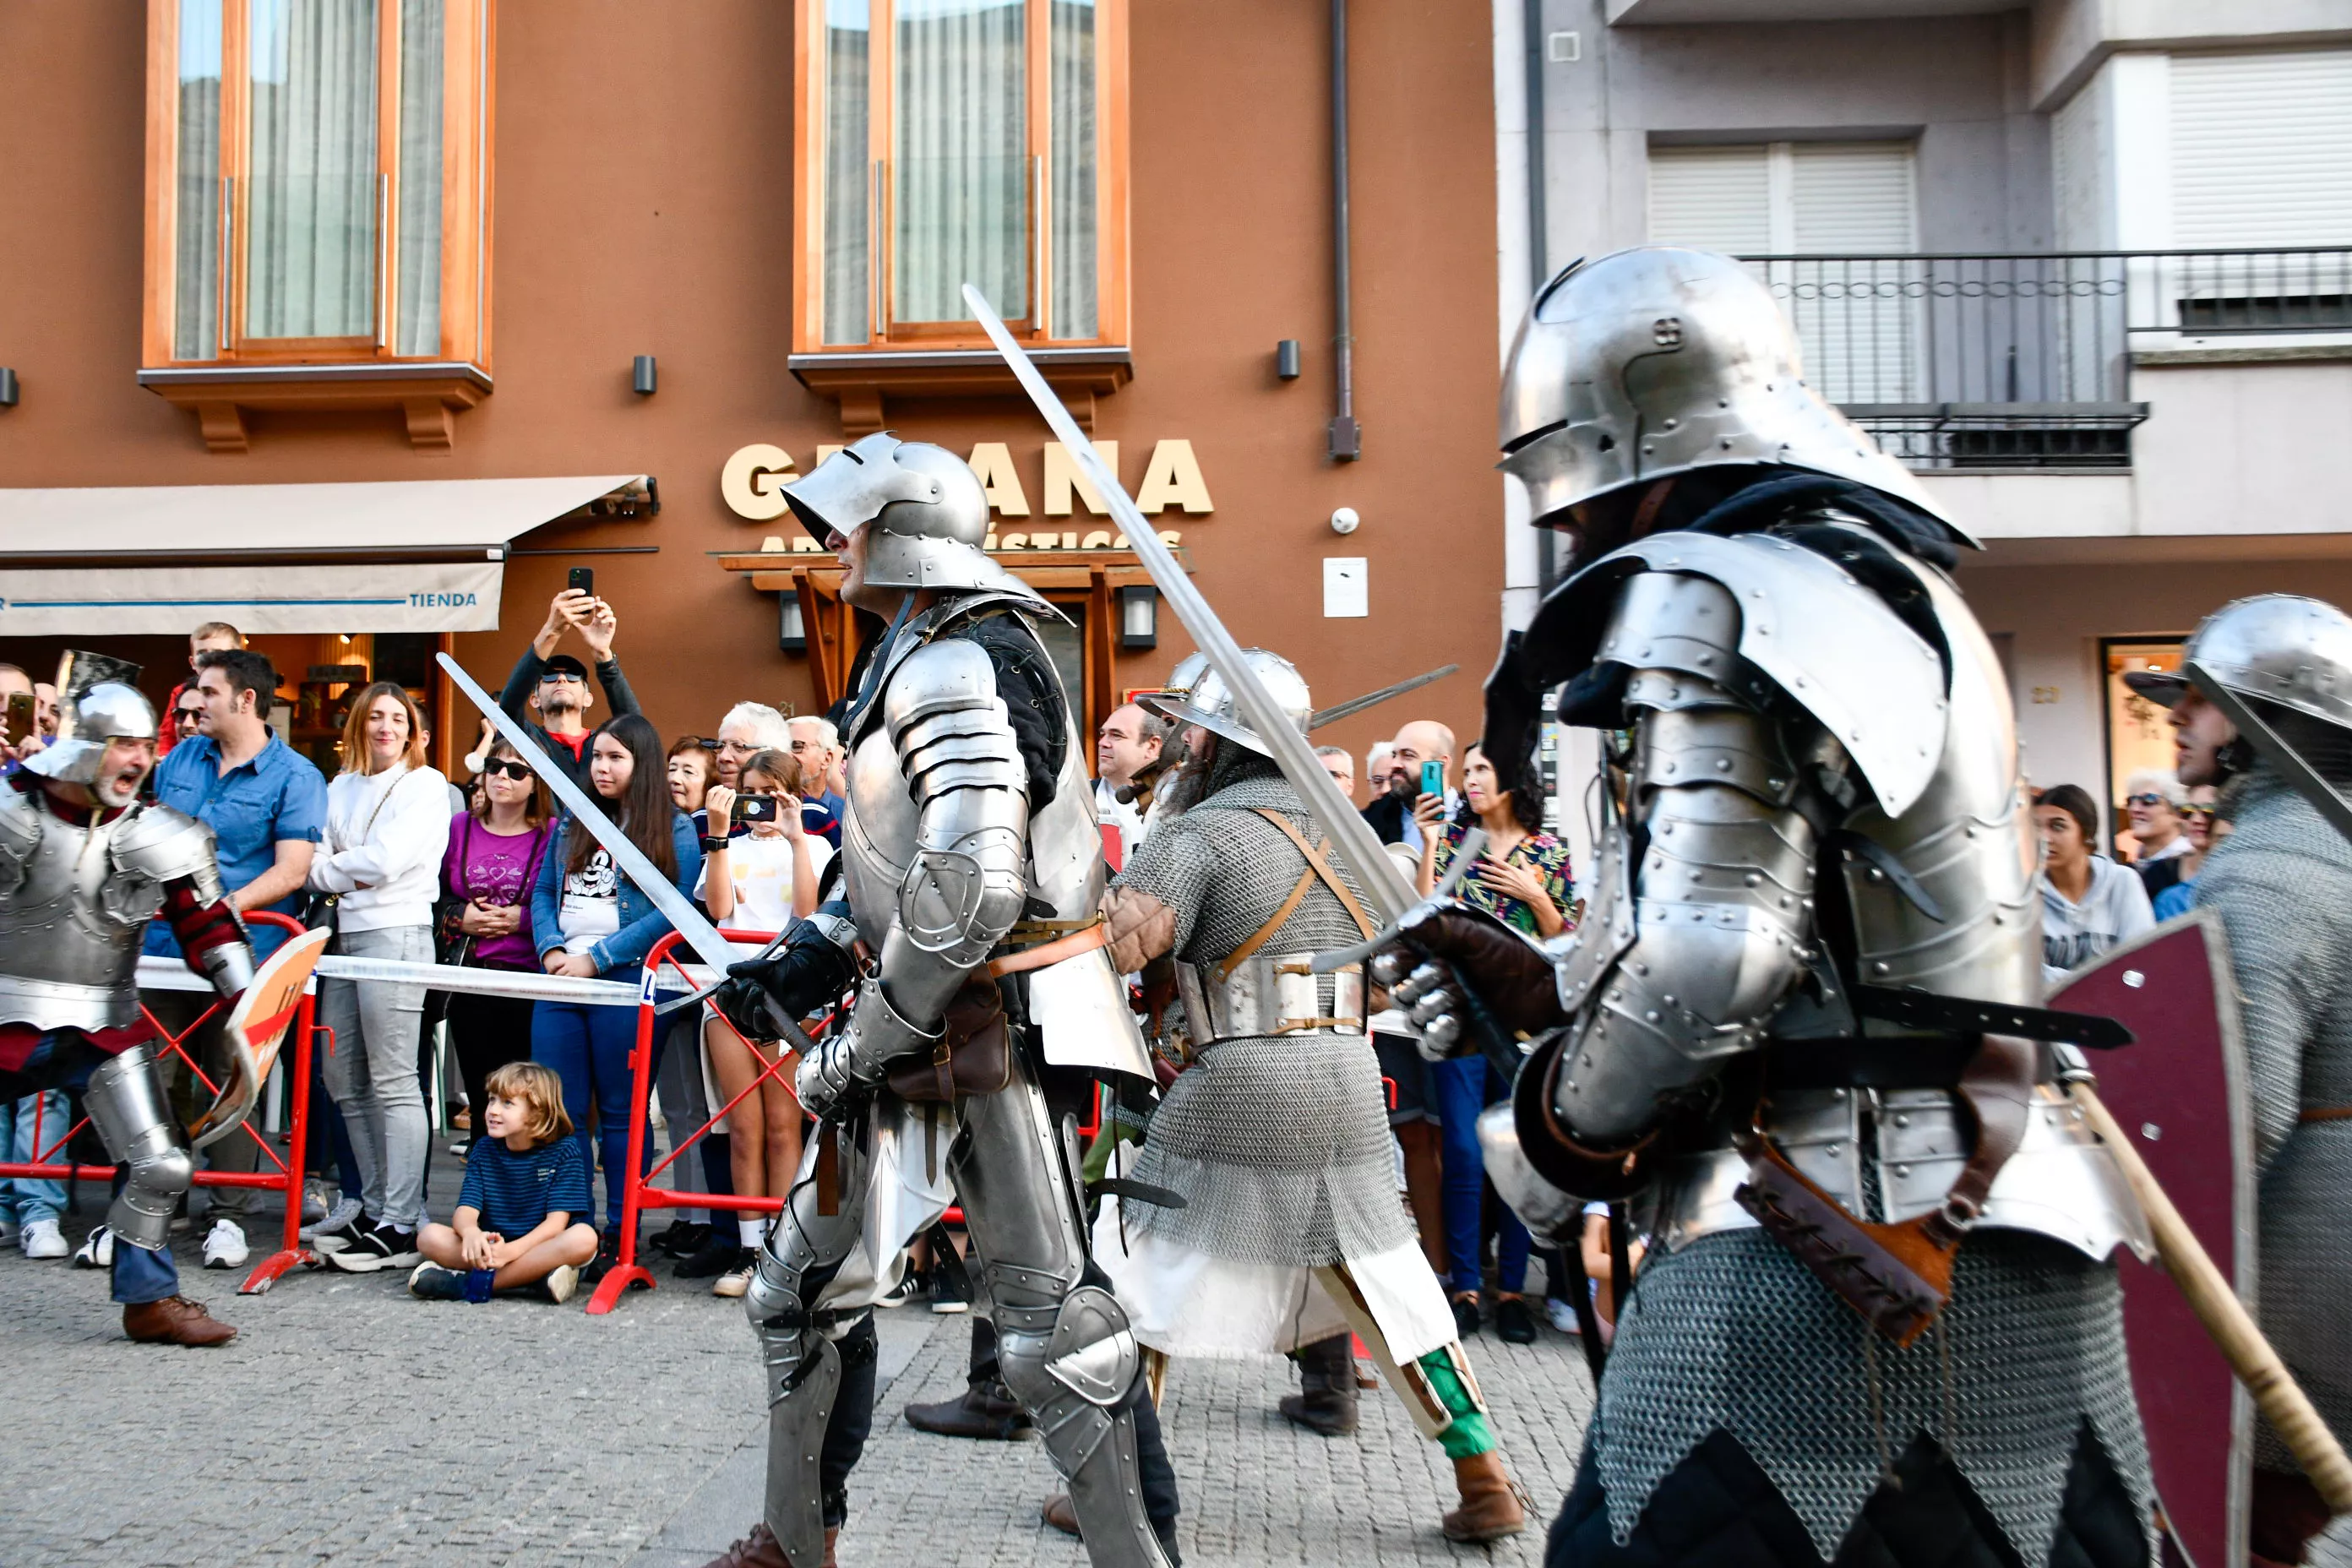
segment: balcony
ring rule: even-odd
[[[1809,381],[1907,465],[1923,470],[2100,471],[2131,467],[2130,430],[2148,416],[2148,405],[2131,400],[2134,364],[2352,356],[2352,247],[2289,249],[1741,258],[1769,285],[1798,328]]]

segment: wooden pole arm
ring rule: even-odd
[[[2229,1363],[2331,1510],[2337,1513],[2352,1512],[2352,1462],[2120,1127],[2089,1085],[2075,1082],[2068,1091],[2114,1155],[2136,1194],[2149,1222],[2160,1260]]]

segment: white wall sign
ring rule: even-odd
[[[1323,560],[1323,616],[1327,618],[1365,617],[1369,616],[1368,557],[1328,557]]]
[[[224,620],[248,633],[462,632],[497,629],[502,574],[499,563],[418,563],[186,568],[131,567],[0,572],[0,636],[180,635],[201,620]]]

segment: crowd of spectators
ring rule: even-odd
[[[430,764],[427,718],[412,693],[390,680],[365,685],[351,700],[331,782],[269,727],[278,673],[233,626],[209,622],[190,637],[190,673],[166,701],[154,796],[207,823],[236,907],[333,925],[335,952],[629,984],[671,924],[652,900],[565,811],[516,749],[486,724],[460,791]],[[635,1008],[326,978],[318,1014],[336,1047],[316,1054],[304,1233],[341,1270],[406,1268],[418,1296],[473,1300],[522,1288],[562,1300],[616,1258],[635,1080]],[[567,589],[507,679],[499,704],[667,879],[751,952],[815,909],[845,816],[846,752],[834,721],[745,700],[667,747],[642,713],[614,651],[618,617],[606,601]],[[1510,1089],[1481,1055],[1426,1063],[1404,1016],[1391,1008],[1370,1021],[1396,1138],[1400,1187],[1463,1331],[1531,1342],[1541,1321],[1577,1332],[1571,1258],[1538,1250],[1486,1177],[1475,1121]],[[1491,759],[1436,721],[1412,720],[1362,758],[1327,745],[1316,753],[1339,786],[1424,896],[1450,879],[1475,828],[1484,836],[1455,894],[1538,942],[1572,931],[1581,912],[1567,845],[1547,828],[1540,800],[1500,787]],[[2185,790],[2170,773],[2137,773],[2127,782],[2114,854],[2100,853],[2098,803],[2069,784],[2036,791],[2046,980],[2051,984],[2189,906],[2205,853],[2221,832],[2211,789]],[[747,1039],[706,1006],[669,1016],[655,1036],[656,1125],[676,1139],[704,1124],[698,1158],[671,1166],[677,1187],[715,1198],[784,1196],[800,1163],[805,1124],[778,1043]],[[1096,804],[1114,867],[1146,832],[1155,784],[1181,760],[1169,722],[1130,703],[1114,709],[1096,733]],[[683,1211],[647,1245],[721,1296],[743,1293],[765,1217],[719,1206]],[[34,1258],[65,1256],[57,1183],[0,1182],[0,1226]],[[435,1074],[446,1071],[467,1174],[448,1225],[427,1213]],[[205,1266],[231,1269],[247,1261],[254,1188],[206,1187]],[[142,1001],[215,1078],[223,1047],[200,994],[155,989]],[[0,1108],[0,1158],[30,1159],[36,1124],[62,1129],[68,1108],[55,1095]],[[32,696],[32,735],[5,738],[10,762],[56,729],[56,692],[0,664],[0,698]],[[1602,1215],[1594,1214],[1580,1249],[1586,1290],[1600,1293],[1612,1267]],[[213,1170],[255,1170],[260,1142],[238,1136],[205,1151]],[[932,1271],[940,1310],[963,1305],[943,1268]],[[1540,1315],[1528,1298],[1533,1260],[1542,1260],[1547,1298]],[[79,1256],[102,1265],[110,1243],[101,1226]],[[257,951],[274,952],[283,928],[256,924]],[[171,956],[172,936],[156,925],[146,951]],[[919,1276],[899,1299],[931,1289]]]

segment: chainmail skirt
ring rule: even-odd
[[[1950,1304],[1937,1324],[1906,1351],[1873,1338],[1858,1317],[1769,1237],[1753,1228],[1718,1232],[1651,1258],[1641,1273],[1611,1353],[1591,1435],[1615,1541],[1625,1542],[1656,1484],[1717,1428],[1736,1436],[1797,1512],[1824,1561],[1832,1559],[1865,1500],[1918,1434],[1941,1446],[2029,1566],[2046,1563],[2079,1433],[2087,1423],[2146,1519],[2152,1490],[2144,1438],[2125,1358],[2120,1289],[2114,1269],[2047,1238],[2014,1232],[1979,1231],[1960,1250]]]
[[[1309,1268],[1392,1252],[1412,1242],[1395,1185],[1393,1159],[1376,1059],[1368,1036],[1314,1033],[1276,1038],[1239,1037],[1219,1043],[1193,1068],[1181,1074],[1155,1114],[1131,1176],[1184,1195],[1186,1207],[1127,1205],[1128,1226],[1161,1241],[1231,1261]]]

